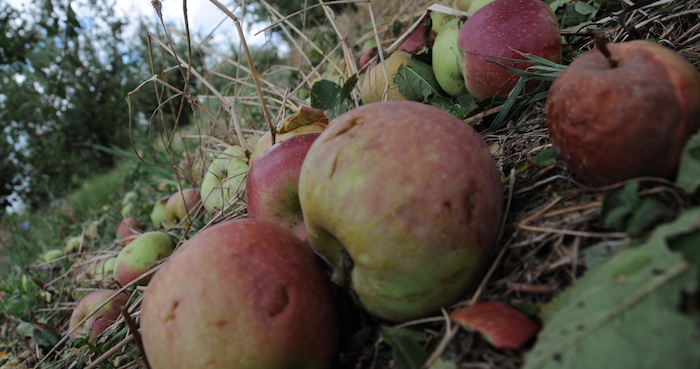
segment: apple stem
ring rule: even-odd
[[[618,65],[618,59],[615,57],[613,57],[607,45],[607,40],[603,33],[595,33],[595,45],[607,59],[611,68],[616,68]]]

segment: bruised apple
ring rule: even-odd
[[[119,247],[123,247],[131,242],[145,231],[146,225],[140,221],[135,219],[131,217],[123,218],[118,225],[116,232]]]
[[[328,280],[317,258],[293,233],[273,223],[257,219],[244,218],[222,222],[201,231],[181,246],[155,274],[144,295],[141,313],[141,333],[146,355],[153,369],[187,369],[198,368],[221,369],[284,369],[291,368],[328,369],[334,359],[339,337],[339,319]]]
[[[467,89],[471,95],[479,99],[495,97],[506,97],[520,78],[495,62],[512,68],[525,69],[529,64],[510,61],[502,58],[526,59],[516,51],[532,54],[556,62],[562,62],[562,43],[557,18],[546,2],[539,0],[495,0],[477,11],[467,19],[460,29],[457,41],[459,49],[464,53],[463,66],[463,73]]]
[[[669,48],[647,41],[632,41],[608,45],[600,38],[597,47],[580,55],[568,66],[552,84],[546,103],[546,119],[551,141],[571,170],[587,183],[597,186],[608,185],[636,177],[651,176],[673,179],[676,174],[681,153],[688,138],[700,128],[700,73],[679,54]]]
[[[423,103],[403,101],[368,104],[338,116],[312,145],[302,167],[299,183],[299,195],[311,247],[336,267],[333,280],[342,281],[349,267],[351,286],[366,310],[383,319],[401,321],[436,312],[463,296],[480,276],[494,247],[502,216],[502,186],[499,172],[487,146],[473,128],[446,112]]]
[[[304,242],[308,242],[308,238],[299,201],[298,188],[299,177],[302,165],[308,151],[312,144],[320,134],[316,133],[292,137],[274,145],[261,156],[250,170],[246,186],[246,201],[249,217],[268,220],[281,225],[290,230]]]

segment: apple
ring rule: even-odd
[[[204,229],[183,244],[154,275],[144,295],[140,319],[143,346],[152,369],[206,368],[213,369],[235,368],[240,369],[307,368],[322,369],[329,368],[335,356],[339,338],[339,317],[328,280],[318,259],[294,234],[280,226],[264,220],[244,218],[225,221]]]
[[[648,41],[636,41],[608,44],[601,40],[596,48],[579,55],[553,82],[545,105],[547,126],[552,144],[575,174],[590,185],[603,186],[642,176],[662,177],[672,179],[676,175],[680,156],[685,144],[692,134],[700,129],[700,73],[676,51]]]
[[[495,0],[473,0],[466,11],[471,14],[475,14],[480,9],[494,1]]]
[[[87,243],[86,243],[84,238],[81,234],[80,236],[72,236],[67,239],[64,245],[64,250],[66,254],[75,253],[83,251],[87,247]]]
[[[120,285],[124,286],[136,280],[153,267],[159,261],[167,257],[173,252],[175,245],[169,235],[163,232],[155,231],[143,233],[118,253],[115,264],[114,271],[115,279]],[[144,278],[139,281],[140,285],[148,283],[149,278]]]
[[[411,58],[411,54],[401,50],[397,50],[384,60],[383,67],[375,67],[366,73],[360,87],[361,97],[364,104],[381,101],[386,97],[386,100],[408,100],[398,90],[398,85],[393,81],[399,69],[402,65],[409,65]],[[389,81],[387,84],[387,76]]]
[[[163,196],[156,201],[149,216],[154,229],[159,229],[157,228],[163,227],[163,223],[166,219],[166,205],[170,195],[165,195],[167,196]]]
[[[93,274],[93,278],[100,280],[109,276],[113,275],[117,257],[115,256],[100,260],[95,266],[95,269]]]
[[[454,3],[453,7],[462,11],[468,11],[471,4],[474,0],[455,0]]]
[[[116,290],[106,289],[98,289],[80,298],[72,312],[69,322],[69,331],[76,329],[69,337],[73,338],[77,337],[81,334],[89,335],[89,341],[94,342],[97,336],[103,332],[118,319],[122,309],[126,307],[129,297],[127,293],[119,293],[118,295]],[[83,324],[79,324],[88,316],[90,316]]]
[[[302,214],[302,210],[299,202],[298,189],[299,176],[303,162],[310,147],[320,134],[316,133],[292,137],[273,146],[264,153],[250,170],[246,186],[246,201],[249,217],[267,220],[278,224],[290,230],[305,243],[309,242]]]
[[[122,219],[119,224],[116,231],[116,235],[118,240],[118,246],[123,247],[127,245],[146,230],[146,225],[139,221],[130,217]]]
[[[557,18],[546,2],[539,0],[495,0],[468,18],[460,29],[457,41],[459,49],[464,53],[463,72],[467,89],[471,95],[478,99],[497,97],[506,97],[518,81],[518,77],[495,62],[513,68],[526,69],[530,64],[508,61],[500,58],[526,59],[516,51],[535,55],[554,62],[562,62],[562,43]]]
[[[437,33],[436,31],[426,29],[424,26],[420,25],[399,45],[398,49],[412,54],[420,51],[427,47],[429,48],[432,47],[435,38]]]
[[[41,262],[49,262],[60,258],[64,256],[65,256],[65,251],[61,249],[50,249],[52,250],[48,250],[41,255]]]
[[[436,11],[431,11],[430,15],[431,19],[431,30],[437,33],[436,37],[443,30],[445,25],[450,21],[455,18],[453,15],[451,15]]]
[[[311,247],[335,267],[334,276],[335,281],[344,278],[346,265],[352,264],[350,273],[351,285],[365,309],[375,316],[392,321],[402,321],[433,313],[462,297],[481,275],[492,253],[502,218],[502,188],[500,174],[487,146],[474,129],[443,110],[419,102],[397,101],[364,105],[338,116],[312,145],[303,164],[299,181],[299,197]]]
[[[437,81],[441,88],[447,93],[452,96],[461,96],[468,94],[463,76],[462,67],[463,56],[457,45],[457,39],[462,21],[460,18],[455,18],[445,24],[438,34],[433,45],[432,62],[432,67]]]
[[[203,197],[203,206],[212,215],[225,208],[230,201],[235,199],[237,194],[241,193],[245,187],[245,176],[249,168],[245,154],[241,147],[229,147],[222,153],[212,160],[205,175],[201,185],[201,193]]]
[[[168,229],[179,225],[180,227],[187,228],[190,224],[191,218],[196,218],[202,214],[200,210],[202,204],[200,190],[196,188],[186,188],[171,195],[166,203],[165,213],[166,213],[165,225]]]
[[[301,109],[281,122],[276,128],[275,143],[277,143],[294,136],[312,133],[319,133],[325,130],[328,123],[328,119],[325,115],[322,110],[306,107],[302,107]],[[252,167],[257,158],[272,146],[272,137],[269,131],[258,139],[249,158],[248,165]]]

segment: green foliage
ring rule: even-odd
[[[684,148],[680,161],[678,174],[676,184],[687,192],[692,193],[696,191],[700,185],[700,132],[697,132],[689,139]]]
[[[610,191],[605,195],[601,211],[601,217],[606,227],[611,227],[616,229],[623,230],[633,237],[641,235],[645,231],[665,220],[668,220],[672,214],[669,208],[657,200],[651,199],[640,200],[638,194],[640,182],[632,182],[622,188]]]
[[[133,54],[120,32],[126,21],[115,18],[111,6],[100,3],[65,0],[42,0],[39,7],[28,8],[26,17],[6,5],[0,12],[0,25],[13,41],[0,58],[0,82],[3,86],[0,96],[0,128],[5,134],[6,140],[0,140],[0,153],[4,159],[0,163],[0,171],[4,180],[0,193],[0,199],[4,201],[13,191],[28,206],[35,208],[63,195],[84,181],[89,174],[115,165],[111,155],[95,150],[92,144],[125,147],[129,145],[128,109],[125,99],[128,92],[136,86],[144,75],[140,67],[144,65],[141,57]],[[86,8],[89,14],[79,20],[75,12],[76,7]]]
[[[323,110],[328,117],[332,119],[345,112],[351,108],[350,94],[357,82],[357,77],[353,76],[344,83],[342,87],[334,82],[327,80],[322,80],[315,82],[310,93],[311,107]]]
[[[692,318],[679,310],[684,294],[694,294],[698,290],[699,268],[684,261],[681,254],[670,250],[673,238],[691,231],[697,232],[700,216],[700,207],[688,210],[675,221],[657,228],[646,243],[640,246],[626,249],[588,270],[585,275],[547,306],[542,317],[544,325],[536,345],[527,359],[524,369],[545,368],[696,368],[700,366],[700,344]]]
[[[382,339],[392,348],[392,355],[395,361],[404,369],[420,369],[430,356],[422,346],[421,342],[427,341],[427,337],[425,333],[404,328],[395,328],[387,326],[382,326],[381,334]]]

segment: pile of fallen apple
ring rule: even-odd
[[[275,137],[269,132],[257,141],[250,156],[234,145],[212,160],[203,180],[156,203],[152,214],[153,230],[148,232],[143,224],[122,222],[119,233],[125,243],[115,260],[114,277],[121,286],[146,285],[139,320],[145,354],[152,368],[330,368],[337,356],[341,320],[331,284],[341,285],[365,311],[381,321],[400,322],[440,312],[469,294],[491,264],[504,214],[501,171],[477,130],[445,111],[423,103],[408,101],[399,93],[394,79],[399,66],[409,64],[413,52],[431,47],[434,74],[444,92],[455,97],[469,93],[477,99],[506,97],[519,78],[496,63],[524,70],[529,64],[516,62],[526,52],[558,63],[562,62],[562,39],[554,12],[541,0],[497,0],[472,3],[468,19],[435,13],[431,29],[414,33],[418,36],[376,64],[369,53],[360,60],[365,72],[359,89],[364,104],[329,121],[321,110],[304,108],[278,125]],[[546,119],[552,143],[574,174],[589,185],[601,186],[643,176],[673,178],[684,143],[700,126],[700,76],[693,66],[672,50],[644,40],[610,45],[599,39],[597,47],[578,56],[551,86],[546,105]],[[518,348],[536,333],[538,325],[503,304],[488,302],[453,311],[452,318],[485,334],[497,347]],[[119,307],[134,303],[127,292],[102,290],[83,297],[71,319],[71,332],[91,332],[94,338],[118,317]],[[245,203],[248,217],[208,225],[178,247],[167,229],[187,228],[196,217],[219,215]],[[106,302],[106,307],[86,320],[85,316]]]

